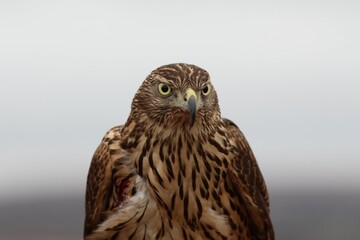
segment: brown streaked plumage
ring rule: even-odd
[[[88,176],[86,194],[86,213],[84,233],[84,239],[263,239],[275,239],[269,213],[269,199],[265,183],[254,156],[243,134],[233,122],[221,117],[216,93],[210,81],[209,73],[197,66],[186,64],[171,64],[156,69],[145,80],[134,97],[129,118],[124,125],[112,128],[105,135],[92,160]]]

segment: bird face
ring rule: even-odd
[[[168,81],[159,81],[158,86],[158,90],[161,96],[160,101],[170,109],[172,113],[172,115],[176,115],[178,111],[185,114],[185,119],[187,114],[190,121],[191,126],[194,124],[198,110],[201,111],[207,103],[207,98],[206,97],[210,92],[211,86],[209,82],[205,83],[201,90],[194,90],[195,86],[187,86],[183,89],[180,89],[179,86],[172,84]]]
[[[210,81],[209,74],[204,70],[193,65],[183,64],[173,64],[160,67],[152,72],[147,78],[139,89],[133,101],[133,109],[137,109],[151,119],[162,122],[168,123],[174,126],[178,125],[182,126],[186,125],[191,127],[197,123],[205,123],[220,115],[216,93]]]

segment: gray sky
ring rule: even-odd
[[[193,63],[208,70],[219,96],[222,115],[235,121],[248,138],[271,190],[290,188],[341,190],[359,189],[360,151],[360,46],[360,5],[358,1],[247,1],[217,1],[118,1],[0,1],[0,198],[34,197],[35,193],[60,195],[67,192],[84,192],[86,176],[92,155],[105,132],[113,126],[124,123],[127,118],[134,93],[150,71],[164,64],[179,62]]]

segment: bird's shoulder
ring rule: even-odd
[[[125,198],[124,194],[128,194],[130,185],[131,176],[133,176],[131,165],[127,163],[128,161],[128,153],[121,148],[122,132],[123,126],[116,126],[107,131],[94,154],[88,171],[85,201],[86,209],[84,236],[88,235],[102,222],[110,215],[114,207],[115,207]]]
[[[237,125],[229,119],[223,118],[223,121],[229,141],[235,146],[233,150],[234,158],[230,160],[228,171],[234,185],[237,189],[240,195],[239,196],[245,204],[247,211],[250,215],[252,224],[254,229],[257,229],[267,234],[266,239],[273,239],[273,231],[271,221],[269,215],[269,197],[266,185],[258,164],[249,144],[244,135]]]
[[[269,207],[269,199],[267,190],[265,182],[258,166],[258,164],[251,148],[245,136],[236,124],[232,121],[228,119],[223,118],[224,125],[227,131],[227,135],[229,139],[235,146],[235,157],[232,162],[232,166],[236,172],[240,175],[244,184],[250,188],[251,192],[258,191],[261,193],[261,197],[263,198],[265,202],[267,207]]]

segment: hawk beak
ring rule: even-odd
[[[187,110],[189,111],[190,117],[190,123],[192,127],[195,121],[197,109],[197,97],[196,93],[192,88],[188,88],[186,91],[185,96],[185,98],[184,98],[187,103]]]

